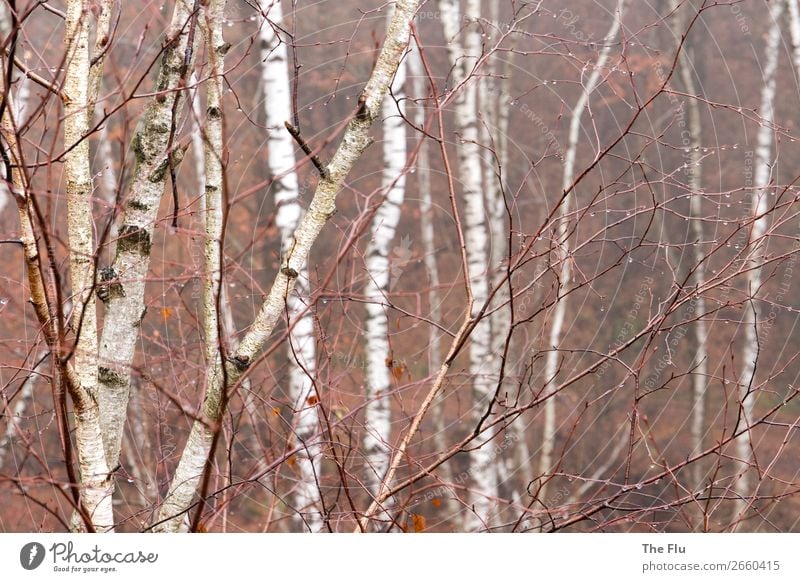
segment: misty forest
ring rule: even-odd
[[[3,0],[0,6],[0,169],[0,532],[800,532],[800,282],[800,126],[800,2],[796,0],[229,0],[120,1],[116,0]]]

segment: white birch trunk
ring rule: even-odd
[[[388,334],[388,315],[386,309],[386,297],[393,281],[389,256],[399,222],[405,194],[406,137],[405,116],[405,62],[400,62],[392,86],[392,95],[385,99],[382,106],[383,126],[383,161],[382,188],[386,197],[375,214],[371,227],[371,238],[366,251],[367,282],[365,292],[367,317],[365,323],[365,340],[367,388],[367,404],[365,410],[364,446],[368,469],[367,485],[374,494],[377,490],[388,469],[390,457],[391,417],[391,400],[387,395],[391,388],[390,362],[392,357]],[[390,5],[386,19],[391,20],[393,10]]]
[[[282,259],[282,264],[269,293],[259,313],[231,359],[226,362],[229,386],[249,367],[271,334],[285,307],[285,299],[293,289],[299,274],[306,266],[310,250],[322,228],[334,213],[336,197],[352,167],[370,144],[369,129],[380,112],[381,104],[408,43],[411,22],[420,0],[398,0],[394,16],[387,31],[385,41],[372,73],[363,91],[358,112],[348,125],[341,142],[327,168],[327,175],[321,178],[307,211],[303,216],[294,235],[294,244]],[[189,436],[178,467],[159,515],[158,531],[177,531],[197,489],[208,457],[213,436],[206,422],[196,421]],[[203,405],[203,414],[212,424],[218,422],[222,412],[220,398],[223,376],[220,361],[208,374],[209,380]]]
[[[48,360],[46,352],[37,358],[38,362],[31,371],[20,387],[16,397],[17,400],[12,409],[8,409],[8,402],[5,402],[8,421],[3,435],[0,439],[0,469],[1,471],[5,463],[5,456],[8,452],[13,440],[19,429],[20,423],[25,411],[28,401],[32,399],[33,394],[33,390],[38,380],[42,375],[44,365]]]
[[[115,172],[115,166],[112,142],[108,136],[108,121],[102,125],[96,149],[96,154],[99,159],[100,168],[99,172],[100,193],[109,210],[108,223],[108,233],[105,240],[108,248],[113,250],[113,242],[119,237],[119,231],[117,217],[117,182]]]
[[[33,387],[39,376],[39,372],[47,358],[43,358],[27,378],[20,388],[16,403],[6,426],[6,432],[0,440],[0,470],[5,462],[5,455],[19,425],[19,420],[25,412],[25,408],[33,392]],[[15,97],[12,101],[14,108],[12,113],[13,117],[18,123],[24,117],[28,99],[28,86],[27,79],[15,73],[11,78],[16,81],[18,87]],[[0,6],[0,33],[5,40],[12,32],[13,21],[7,5],[4,1]],[[7,182],[3,179],[0,183],[0,216],[4,216],[5,207],[13,200]],[[5,66],[12,66],[8,62]],[[11,153],[6,150],[10,158]],[[1,145],[5,148],[6,144]]]
[[[468,276],[474,301],[473,316],[482,308],[488,297],[488,252],[489,238],[486,225],[481,166],[481,149],[478,144],[477,82],[466,82],[477,64],[481,49],[481,38],[475,24],[480,17],[480,0],[466,0],[464,20],[467,25],[464,29],[465,40],[462,47],[457,38],[462,24],[456,0],[440,0],[439,4],[445,38],[447,43],[454,87],[464,84],[454,102],[455,122],[459,136],[456,143],[459,173],[465,207],[465,239],[468,267]],[[471,500],[473,510],[466,518],[466,527],[476,529],[491,525],[493,506],[489,497],[497,495],[497,470],[494,464],[495,457],[488,442],[497,431],[493,429],[485,432],[475,440],[476,449],[471,453],[471,473],[476,487]],[[487,364],[490,354],[491,331],[489,319],[484,317],[475,326],[470,337],[470,373],[473,385],[473,420],[476,424],[483,415],[493,396],[491,370]]]
[[[177,98],[176,118],[180,118],[183,107],[183,93],[176,90],[181,80],[190,28],[192,5],[185,0],[177,0],[167,34],[174,42],[164,50],[156,90],[161,92],[147,105],[133,139],[133,150],[136,157],[136,164],[130,185],[113,267],[120,281],[106,304],[104,323],[100,344],[99,397],[104,444],[109,465],[116,466],[118,462],[130,386],[131,365],[139,335],[139,327],[145,311],[144,300],[145,284],[149,267],[152,236],[158,213],[159,203],[164,192],[170,156],[175,164],[182,158],[183,151],[175,147],[172,152],[167,152],[173,107]],[[192,57],[185,67],[192,69],[196,49],[191,51]]]
[[[222,107],[224,56],[227,51],[222,32],[225,0],[211,0],[201,12],[199,26],[203,33],[208,59],[209,77],[206,83],[207,95],[205,124],[202,132],[203,138],[204,193],[202,206],[204,217],[204,274],[201,317],[203,324],[206,367],[206,394],[203,413],[208,422],[194,424],[186,448],[194,451],[192,457],[202,454],[204,460],[199,472],[191,477],[199,480],[206,462],[215,430],[221,419],[220,403],[224,396],[224,380],[221,365],[222,359],[218,303],[222,268],[221,254],[223,182],[222,152],[224,148],[223,137],[223,111]],[[170,520],[171,531],[188,531],[188,511]],[[174,496],[175,480],[171,487],[161,511],[170,505],[170,498]],[[176,470],[176,480],[184,465],[185,454]],[[195,447],[202,447],[202,452]]]
[[[287,347],[287,356],[289,364],[289,391],[297,413],[295,428],[297,439],[306,444],[305,451],[295,459],[300,475],[294,493],[294,503],[297,509],[299,525],[312,531],[318,531],[322,525],[322,516],[320,512],[318,482],[320,459],[318,447],[313,446],[312,436],[319,426],[316,404],[309,404],[309,399],[315,395],[314,378],[316,367],[316,350],[313,312],[305,309],[309,300],[310,282],[306,268],[298,272],[295,290],[287,299],[287,307],[290,319],[294,321]],[[265,21],[260,28],[262,71],[262,80],[269,152],[268,169],[274,181],[272,185],[276,209],[276,225],[280,232],[282,256],[288,254],[294,245],[294,234],[303,213],[299,198],[299,188],[293,140],[283,124],[292,118],[288,55],[286,44],[282,42],[270,24]],[[284,20],[280,1],[275,1],[269,9],[267,16],[277,26]]]
[[[552,395],[557,387],[556,376],[558,372],[559,360],[558,348],[562,339],[562,332],[566,315],[567,301],[566,295],[572,278],[569,239],[569,217],[575,195],[573,190],[564,199],[559,210],[559,221],[556,241],[556,256],[560,264],[557,289],[557,295],[552,317],[545,368],[545,381],[547,382],[543,396],[550,396],[544,403],[544,429],[542,441],[539,471],[542,475],[546,475],[552,470],[553,462],[552,456],[557,432],[556,421],[556,411],[557,397]],[[580,135],[582,117],[592,93],[603,78],[603,71],[609,57],[613,42],[619,32],[625,0],[619,0],[614,16],[613,22],[604,39],[604,45],[593,68],[571,113],[567,147],[565,154],[562,182],[562,192],[566,191],[572,184],[574,180],[576,158]],[[545,486],[539,493],[545,497]]]
[[[787,0],[789,19],[789,25],[792,47],[792,59],[796,74],[800,80],[800,8],[798,4],[798,0]]]
[[[513,64],[515,53],[510,51],[507,56],[500,90],[496,98],[497,116],[497,133],[496,144],[498,161],[506,177],[508,173],[508,142],[510,113],[512,108],[507,106],[511,95]],[[529,466],[531,457],[526,430],[524,413],[506,429],[511,435],[513,444],[511,453],[503,461],[505,466],[501,475],[507,475],[511,479],[511,473],[517,470],[523,470]],[[504,197],[496,196],[491,208],[492,234],[503,231],[504,237],[509,236],[504,224],[507,213]],[[492,264],[495,269],[492,284],[498,286],[504,272],[499,268],[507,258],[507,242],[505,238],[502,243],[492,243],[493,255]],[[501,318],[497,326],[492,325],[493,342],[492,353],[500,353],[511,323],[510,316]],[[512,499],[518,501],[522,496],[521,491],[512,485]],[[501,293],[503,302],[509,299],[508,290],[504,289]],[[523,487],[527,484],[527,480],[523,479],[518,481]]]
[[[72,327],[76,335],[74,369],[82,393],[79,397],[74,390],[72,395],[75,423],[75,437],[81,480],[81,501],[96,531],[108,531],[113,529],[111,495],[113,490],[100,427],[100,414],[96,398],[98,377],[97,360],[97,325],[96,298],[94,292],[94,231],[92,201],[93,188],[89,157],[88,124],[89,74],[90,70],[88,8],[83,0],[70,0],[67,4],[65,27],[65,50],[66,56],[64,142],[70,147],[64,157],[64,170],[66,183],[68,232],[70,251],[69,268],[73,300]],[[81,524],[73,517],[73,527],[80,528]]]
[[[28,95],[28,80],[23,76],[16,73],[16,70],[13,76],[18,88],[13,100],[14,105],[13,118],[18,123],[23,119],[25,111],[27,107]],[[7,39],[12,32],[13,21],[6,2],[0,3],[0,33],[3,39]],[[3,212],[6,206],[12,199],[11,193],[5,179],[0,182],[0,217],[4,216]],[[12,65],[6,61],[6,67]],[[1,144],[4,149],[6,144]]]
[[[753,443],[750,431],[757,394],[750,391],[756,386],[755,372],[759,350],[758,329],[758,293],[762,283],[760,266],[766,244],[764,238],[768,223],[768,187],[771,179],[773,134],[774,106],[776,91],[776,82],[781,34],[780,22],[785,6],[784,0],[780,0],[771,4],[770,11],[771,22],[764,53],[763,82],[761,93],[761,104],[759,112],[762,122],[758,130],[754,164],[754,181],[752,193],[752,212],[754,217],[761,216],[753,224],[749,239],[749,256],[747,276],[747,295],[753,299],[745,305],[744,330],[744,339],[742,347],[742,357],[743,367],[739,382],[740,416],[736,431],[747,430],[736,441],[736,456],[740,465],[740,471],[734,483],[734,491],[738,499],[734,504],[735,522],[742,518],[750,502],[749,497],[752,492]]]
[[[705,285],[705,250],[702,244],[704,233],[702,214],[701,131],[702,131],[698,101],[690,96],[685,103],[688,109],[688,117],[686,127],[689,143],[689,166],[687,170],[688,184],[690,192],[690,223],[694,244],[694,261],[697,266],[694,276],[694,282],[699,290]],[[705,403],[708,373],[708,362],[706,342],[708,338],[707,325],[705,319],[699,319],[693,326],[695,340],[692,379],[693,391],[691,429],[692,454],[697,454],[702,450],[705,433]],[[687,94],[696,95],[697,91],[692,70],[692,62],[684,46],[678,64],[678,71]],[[695,462],[692,467],[692,486],[698,488],[702,486],[703,474],[703,465],[699,462]],[[676,39],[680,39],[683,32],[684,19],[675,17],[673,21],[673,33]],[[694,314],[705,314],[705,296],[698,294]],[[671,10],[678,10],[679,6],[678,0],[671,0]]]

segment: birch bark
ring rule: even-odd
[[[184,151],[173,144],[168,152],[174,112],[175,120],[180,119],[184,99],[183,92],[176,89],[187,80],[194,61],[195,48],[187,52],[187,46],[194,30],[190,21],[194,8],[185,0],[177,0],[167,34],[167,46],[163,55],[156,88],[158,93],[147,106],[133,138],[133,147],[136,163],[126,200],[113,269],[119,281],[106,304],[104,323],[99,348],[99,401],[105,452],[109,465],[117,466],[130,390],[130,373],[141,322],[144,316],[144,291],[150,261],[151,243],[160,200],[164,192],[169,163],[179,163]]]
[[[317,532],[322,526],[322,517],[318,507],[320,493],[317,486],[320,463],[319,450],[313,445],[312,436],[319,427],[316,403],[311,397],[315,395],[316,343],[313,312],[305,309],[309,299],[310,283],[307,269],[299,269],[295,289],[287,298],[287,311],[293,326],[290,332],[287,354],[289,365],[289,391],[297,412],[295,436],[306,445],[305,454],[297,455],[296,466],[300,474],[294,493],[294,503],[298,510],[296,515],[301,526]],[[265,96],[264,103],[269,149],[268,168],[273,181],[272,188],[276,209],[275,223],[281,234],[281,252],[284,257],[294,246],[294,234],[303,213],[301,203],[293,140],[283,124],[292,118],[291,95],[287,47],[270,24],[264,21],[259,32],[261,44],[262,80]],[[283,17],[280,1],[275,1],[268,10],[269,20],[277,26],[282,25]]]
[[[758,130],[754,164],[754,180],[751,198],[753,222],[748,242],[749,254],[747,264],[747,294],[752,300],[745,306],[744,329],[744,339],[742,347],[742,357],[743,367],[739,382],[740,415],[736,430],[745,432],[736,439],[736,456],[740,465],[740,469],[734,484],[734,491],[737,497],[734,507],[734,529],[749,505],[748,499],[752,491],[751,472],[753,468],[753,444],[750,430],[757,393],[754,393],[756,369],[759,352],[758,323],[758,294],[762,284],[760,264],[763,258],[766,245],[765,236],[768,224],[768,189],[771,177],[772,162],[774,106],[781,30],[780,23],[785,7],[785,0],[780,0],[770,5],[770,26],[765,47],[760,111],[761,124]]]
[[[96,298],[94,292],[94,251],[92,195],[93,187],[89,160],[88,121],[90,60],[89,55],[89,20],[84,0],[70,0],[67,4],[65,24],[65,42],[66,66],[64,87],[65,99],[64,140],[67,150],[64,159],[64,171],[66,183],[68,237],[70,246],[69,268],[73,299],[71,323],[76,338],[73,364],[77,382],[83,394],[72,393],[75,422],[75,437],[81,480],[82,502],[97,531],[113,530],[113,520],[111,500],[111,479],[103,445],[97,399],[97,325]],[[71,526],[77,529],[82,527],[75,515]]]
[[[366,423],[364,438],[364,446],[368,467],[368,484],[373,493],[377,491],[388,469],[390,457],[391,417],[391,400],[387,395],[391,388],[391,361],[393,357],[388,336],[388,315],[386,311],[387,297],[393,280],[390,262],[390,251],[400,219],[405,193],[406,138],[405,117],[405,63],[400,61],[392,85],[392,97],[385,98],[382,105],[383,127],[383,163],[382,186],[385,196],[373,219],[371,227],[371,239],[366,251],[367,282],[365,290],[367,316],[364,332],[366,347],[367,403],[365,410]],[[391,6],[387,14],[387,22],[391,21],[394,12]]]
[[[480,57],[481,47],[480,35],[475,25],[480,17],[480,0],[466,0],[464,20],[468,25],[464,33],[463,47],[457,38],[461,21],[458,3],[454,0],[440,0],[439,5],[452,73],[454,87],[462,86],[454,102],[455,122],[459,135],[456,142],[459,175],[465,206],[465,233],[469,279],[474,301],[473,316],[482,308],[488,297],[488,252],[489,239],[485,218],[484,196],[482,192],[481,149],[478,143],[477,82],[468,82]],[[495,457],[488,443],[497,431],[492,430],[476,439],[476,448],[471,455],[471,473],[476,486],[470,503],[474,509],[466,518],[466,527],[476,529],[490,524],[492,508],[490,497],[497,495],[497,470],[494,464]],[[483,317],[472,330],[469,354],[473,394],[473,419],[476,424],[483,415],[493,395],[492,380],[487,362],[490,355],[491,328],[489,318]]]

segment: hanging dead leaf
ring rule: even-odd
[[[392,374],[395,379],[399,381],[407,369],[404,362],[395,362],[391,369]]]
[[[274,416],[279,416],[281,411],[279,407],[273,407],[271,411]]]
[[[311,395],[307,400],[307,404],[311,406],[312,406],[316,405],[319,401],[318,397],[315,395]]]
[[[426,521],[424,516],[417,514],[411,514],[411,518],[414,532],[419,533],[425,531],[426,527]]]
[[[441,506],[442,503],[440,499],[436,498],[433,498],[432,501],[432,505],[437,508]]]
[[[164,321],[168,320],[169,318],[172,314],[172,309],[169,307],[162,307],[161,310],[161,314]]]
[[[295,456],[290,456],[287,460],[287,465],[291,468],[295,468],[297,464],[297,462]]]

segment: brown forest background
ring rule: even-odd
[[[621,355],[622,362],[600,367],[557,395],[559,464],[547,489],[554,512],[574,516],[613,489],[625,488],[611,505],[567,527],[566,531],[678,531],[728,528],[730,518],[723,499],[683,503],[686,466],[655,482],[649,477],[688,458],[691,397],[688,369],[696,349],[681,310],[663,321],[644,355],[639,341]],[[571,295],[564,334],[562,376],[579,369],[630,335],[625,324],[641,329],[647,313],[674,290],[674,274],[685,273],[694,244],[682,195],[684,152],[675,100],[663,93],[646,109],[620,143],[587,175],[576,191],[577,201],[574,270],[592,282]],[[135,364],[134,389],[117,485],[121,493],[114,509],[127,517],[120,530],[137,531],[151,519],[152,501],[165,492],[191,422],[174,403],[198,406],[204,371],[198,310],[202,259],[197,209],[198,189],[191,149],[178,169],[179,227],[173,229],[170,188],[163,198]],[[560,196],[563,148],[582,67],[595,59],[616,2],[577,0],[565,4],[547,2],[519,28],[509,94],[494,94],[510,112],[509,165],[503,168],[514,248],[535,237],[538,255],[512,281],[520,289],[541,273],[555,233],[541,228]],[[798,531],[800,510],[796,388],[799,304],[796,298],[797,188],[800,149],[794,137],[800,102],[788,34],[784,34],[779,63],[772,224],[767,255],[785,257],[765,267],[758,365],[759,413],[786,402],[769,420],[753,429],[760,488],[742,530]],[[338,210],[312,251],[309,264],[318,353],[317,377],[327,418],[338,420],[328,437],[343,451],[348,480],[327,456],[322,464],[321,489],[334,513],[347,510],[345,488],[362,503],[367,494],[358,482],[364,393],[363,295],[368,224],[379,196],[382,165],[380,122],[371,130],[376,142],[358,163],[338,201]],[[719,246],[708,263],[709,274],[724,271],[746,237],[767,14],[767,3],[756,0],[721,4],[701,14],[687,41],[701,94],[705,236]],[[229,210],[224,268],[237,326],[242,331],[255,316],[279,265],[279,240],[266,166],[267,152],[254,9],[239,1],[227,3],[225,37],[229,42],[224,109]],[[212,478],[216,511],[206,527],[214,531],[285,531],[293,528],[285,495],[297,473],[291,457],[259,482],[247,481],[260,460],[279,458],[291,440],[291,400],[286,392],[285,321],[268,343],[266,358],[249,376],[258,407],[252,418],[238,393],[229,405]],[[384,33],[385,17],[379,1],[323,1],[286,6],[285,28],[294,33],[300,123],[305,139],[318,146],[350,115]],[[624,16],[625,48],[613,52],[607,78],[595,92],[578,153],[578,171],[626,128],[639,100],[655,92],[674,63],[676,44],[666,25],[667,2],[633,2]],[[390,329],[395,387],[391,397],[394,424],[405,427],[428,387],[428,283],[419,231],[419,187],[412,168],[393,254]],[[0,471],[0,531],[60,530],[49,510],[70,513],[57,485],[66,480],[48,381],[39,381]],[[120,193],[133,164],[130,140],[146,98],[124,101],[142,77],[138,93],[151,91],[171,3],[122,3],[101,93],[101,108],[114,112],[105,124]],[[741,367],[742,303],[748,296],[742,276],[705,294],[716,309],[706,317],[710,327],[706,442],[711,445],[730,433],[738,412],[736,382]],[[0,430],[4,431],[18,390],[42,352],[28,295],[23,252],[10,243],[0,245]],[[540,284],[516,298],[520,319],[507,354],[508,397],[543,389],[542,358],[549,322],[546,304],[553,299],[555,273],[544,271]],[[442,326],[452,330],[460,324],[465,302],[459,251],[440,155],[431,155]],[[61,108],[48,93],[32,83],[29,111],[41,107],[24,132],[28,158],[43,162],[62,149]],[[444,510],[435,479],[424,479],[405,492],[408,511],[399,524],[409,530],[457,531],[458,516]],[[32,172],[34,189],[47,210],[58,262],[66,269],[65,199],[60,163],[43,163]],[[28,23],[20,51],[35,72],[62,59],[63,25],[58,17],[40,9]],[[460,355],[447,381],[443,408],[449,441],[455,442],[471,431],[468,361]],[[441,93],[447,88],[449,67],[436,5],[423,4],[415,22]],[[518,464],[500,493],[538,482],[536,453],[543,422],[535,407],[520,418],[532,459]],[[732,461],[730,446],[699,460],[708,471],[712,492],[725,490]],[[427,417],[410,453],[410,464],[427,460],[434,449],[435,418]],[[586,480],[630,429],[635,409],[637,434],[596,483]],[[501,24],[483,23],[487,47],[512,18],[512,4],[501,4]],[[317,177],[311,163],[299,168],[303,206],[309,202]],[[1,239],[13,240],[19,231],[12,203],[0,218]],[[98,229],[113,211],[98,193],[96,208]],[[459,452],[450,462],[455,475],[468,470],[468,454]],[[638,366],[638,388],[623,366]],[[416,147],[421,134],[409,131],[409,149]],[[508,53],[498,49],[491,58],[502,64]],[[337,140],[319,153],[328,160]],[[179,139],[186,141],[192,128],[188,122]],[[429,98],[407,92],[421,106]],[[671,201],[653,212],[653,200]],[[457,140],[446,114],[448,138]],[[495,441],[501,455],[508,441]],[[682,92],[677,75],[670,86]],[[779,293],[785,280],[792,291]]]

